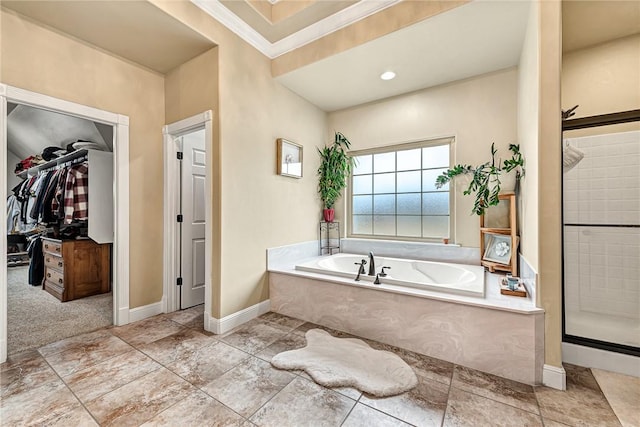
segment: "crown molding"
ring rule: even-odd
[[[270,42],[217,0],[191,0],[191,2],[224,25],[230,30],[266,56],[272,59],[294,50],[383,10],[400,2],[400,0],[360,1],[299,31],[288,36],[274,43]]]
[[[234,33],[265,55],[273,59],[270,54],[272,47],[271,43],[236,15],[224,6],[217,0],[191,0],[192,3],[221,23]]]

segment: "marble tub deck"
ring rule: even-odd
[[[567,365],[567,392],[541,387],[534,387],[366,339],[373,347],[395,352],[413,368],[419,379],[419,385],[407,393],[389,398],[373,398],[350,388],[327,388],[317,385],[304,373],[277,370],[270,365],[269,360],[279,352],[305,346],[304,332],[317,325],[271,312],[222,335],[213,335],[203,330],[202,312],[200,308],[157,316],[122,327],[111,327],[67,339],[33,350],[13,355],[1,366],[0,425],[113,426],[279,426],[486,426],[490,425],[541,426],[621,425],[590,369]],[[345,337],[351,335],[323,327],[334,336]],[[638,413],[627,407],[626,417]]]

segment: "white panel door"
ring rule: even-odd
[[[181,300],[180,308],[183,309],[204,303],[205,275],[205,174],[206,163],[205,131],[203,129],[182,136],[183,161],[182,159],[181,202],[183,219],[181,234],[181,267],[182,275]]]

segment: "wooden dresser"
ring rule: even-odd
[[[42,238],[45,269],[45,278],[42,288],[63,302],[98,294],[110,292],[110,244],[98,244],[91,240],[60,240],[49,238]]]

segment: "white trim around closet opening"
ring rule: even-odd
[[[0,83],[0,196],[6,201],[7,155],[7,102],[21,104],[74,116],[114,126],[114,215],[113,272],[113,320],[115,325],[123,325],[129,323],[129,118],[126,116],[63,100]],[[0,363],[6,361],[7,355],[7,296],[6,237],[0,240],[0,259],[5,264],[0,269]],[[0,209],[0,224],[6,224],[6,209]]]
[[[212,124],[213,112],[209,110],[177,122],[169,124],[163,127],[164,174],[164,224],[163,253],[164,257],[163,280],[163,300],[166,304],[164,312],[172,312],[179,309],[178,296],[179,289],[176,285],[177,271],[176,255],[177,251],[177,228],[176,215],[178,211],[178,193],[176,183],[179,179],[179,170],[176,158],[177,149],[174,139],[193,130],[205,129],[206,156],[205,195],[205,284],[204,312],[210,315],[212,302],[211,280],[212,242],[212,188],[211,180],[212,156],[212,149],[211,145],[213,132]]]

